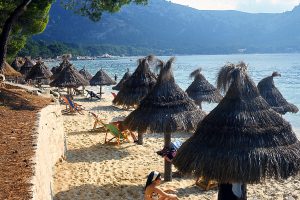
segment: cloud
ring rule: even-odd
[[[232,10],[236,9],[237,3],[237,1],[236,0],[232,1],[228,0],[170,0],[174,3],[176,3],[184,5],[188,5],[188,6],[202,10]]]
[[[292,10],[295,6],[300,4],[300,0],[171,0],[172,2],[184,5],[187,5],[194,8],[202,10],[239,10],[241,11],[257,13],[262,12],[282,12],[290,10]]]

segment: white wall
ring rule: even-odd
[[[32,180],[33,185],[32,189],[33,193],[33,200],[52,200],[52,195],[54,168],[55,163],[64,156],[66,147],[65,141],[65,137],[63,125],[63,118],[61,114],[61,107],[57,104],[55,105],[50,105],[42,109],[39,114],[39,118],[37,124],[37,132],[36,151],[34,159],[33,157],[33,162],[36,163],[34,169],[34,176]]]

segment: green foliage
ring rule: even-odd
[[[77,14],[87,17],[93,21],[99,21],[101,18],[103,12],[109,12],[113,13],[119,11],[122,6],[128,4],[132,2],[137,4],[141,4],[143,5],[147,4],[147,0],[80,0],[82,1],[74,0],[61,0],[61,4],[63,5],[65,9],[70,10],[72,10]]]
[[[22,50],[17,54],[20,56],[26,56],[30,55],[34,58],[40,57],[45,58],[54,58],[61,55],[70,53],[74,56],[81,56],[85,55],[90,56],[96,56],[108,53],[108,54],[122,56],[120,55],[132,56],[141,55],[154,54],[158,54],[160,55],[168,52],[163,52],[158,50],[152,49],[142,48],[130,46],[103,45],[86,46],[82,46],[71,44],[60,42],[46,42],[42,40],[37,41],[30,39]]]
[[[47,25],[49,20],[49,11],[54,0],[32,0],[27,9],[14,26],[8,41],[8,47],[7,60],[12,60],[20,49],[24,48],[27,38],[35,34],[43,32]],[[146,4],[147,0],[73,0],[59,0],[66,9],[74,10],[75,13],[85,16],[94,21],[99,21],[103,12],[117,12],[122,6],[133,2],[137,4]],[[21,53],[22,54],[37,56],[38,54],[42,56],[49,56],[60,55],[66,51],[70,51],[76,54],[83,53],[81,52],[77,52],[78,48],[73,48],[61,43],[56,43],[50,44],[46,47],[42,47],[39,41],[36,45],[31,41]],[[7,0],[5,1],[0,1],[0,8],[1,12],[0,19],[0,32],[5,21],[15,9],[23,0]]]
[[[11,33],[9,38],[8,45],[7,60],[10,61],[14,58],[18,51],[24,47],[26,43],[27,37],[32,36],[30,35],[41,33],[46,28],[49,18],[49,13],[53,0],[33,0],[24,13],[18,20],[14,26]],[[0,4],[1,15],[0,16],[0,30],[1,32],[5,21],[14,10],[22,1],[20,0],[7,0],[5,1],[1,1]]]

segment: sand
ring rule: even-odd
[[[67,137],[67,155],[65,160],[56,164],[54,180],[54,199],[59,200],[90,200],[109,199],[113,200],[126,199],[143,199],[143,188],[146,181],[146,176],[153,170],[163,172],[164,160],[155,153],[163,147],[163,134],[149,134],[144,136],[144,146],[137,145],[133,142],[115,146],[104,144],[105,134],[104,132],[91,131],[94,122],[93,117],[88,113],[91,111],[107,119],[106,121],[117,120],[126,116],[131,111],[126,111],[113,107],[111,103],[112,97],[109,91],[105,91],[104,98],[100,101],[89,101],[84,98],[77,98],[76,102],[83,105],[86,110],[84,115],[64,115],[64,126]],[[248,199],[263,200],[270,199],[275,200],[290,199],[300,199],[300,175],[281,182],[273,180],[269,180],[265,183],[253,185],[248,185]],[[179,198],[184,200],[193,199],[216,199],[217,194],[217,190],[204,191],[195,185],[195,179],[190,177],[177,177],[171,182],[161,184],[161,188],[175,189]],[[172,135],[172,138],[184,141],[189,137],[191,133],[177,133]],[[177,171],[173,166],[173,172]]]

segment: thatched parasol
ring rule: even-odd
[[[14,69],[6,62],[5,62],[4,66],[0,72],[1,73],[5,76],[10,77],[18,77],[22,76],[22,74],[18,72]]]
[[[123,86],[116,96],[113,101],[113,104],[118,105],[123,105],[128,107],[138,105],[143,98],[150,92],[156,83],[156,75],[150,71],[149,64],[149,62],[155,61],[155,58],[153,56],[149,56],[138,60],[138,66],[134,73],[130,76],[130,78],[123,83]]]
[[[300,169],[300,143],[292,130],[291,125],[287,122],[269,106],[267,102],[261,97],[257,88],[246,72],[246,67],[243,62],[238,65],[228,64],[221,69],[218,75],[218,88],[227,91],[226,95],[217,106],[202,120],[193,136],[186,141],[179,149],[172,163],[184,174],[190,173],[194,173],[196,177],[202,176],[209,180],[217,180],[221,185],[224,183],[256,183],[261,181],[268,177],[273,177],[277,179],[284,178],[297,174]],[[219,199],[223,199],[220,194],[219,192]]]
[[[192,83],[187,89],[186,91],[190,98],[191,97],[201,108],[201,104],[204,100],[204,102],[209,102],[209,103],[213,102],[217,103],[221,101],[222,97],[222,96],[218,90],[211,84],[207,81],[205,77],[201,74],[201,69],[198,69],[196,70],[190,74],[190,77],[193,78],[194,76],[194,80]]]
[[[24,75],[26,76],[34,65],[35,65],[30,59],[30,58],[25,57],[25,61],[21,68],[19,72]]]
[[[151,92],[142,100],[138,108],[128,115],[124,121],[124,125],[131,131],[137,131],[139,134],[139,143],[142,143],[142,137],[143,133],[148,132],[152,133],[156,132],[165,133],[165,147],[169,148],[171,141],[171,133],[178,131],[190,131],[195,129],[199,121],[201,121],[205,115],[205,113],[197,107],[195,103],[188,96],[175,82],[172,70],[172,63],[175,58],[171,58],[161,70],[156,84]],[[169,162],[165,162],[165,180],[171,180],[171,165]]]
[[[15,58],[11,65],[16,71],[20,71],[20,70],[24,63],[22,59],[23,58],[18,57],[16,58]]]
[[[71,65],[67,65],[69,66],[64,67],[62,71],[59,74],[50,84],[51,87],[63,87],[72,88],[76,88],[80,86],[84,86],[89,85],[89,82],[83,78],[83,76]]]
[[[78,72],[87,80],[90,81],[93,77],[86,69],[85,67],[83,68]]]
[[[45,62],[39,61],[32,67],[32,68],[29,72],[26,77],[26,80],[30,80],[29,79],[33,80],[37,80],[39,82],[44,79],[44,80],[48,80],[49,83],[49,80],[52,75],[52,73],[44,63]]]
[[[51,79],[55,79],[59,74],[65,67],[72,66],[72,64],[68,61],[70,60],[64,59],[63,60],[60,64],[59,66],[55,67],[52,68],[51,71],[53,73],[53,77],[52,75]],[[76,68],[75,69],[76,71]]]
[[[113,90],[115,90],[119,91],[123,85],[126,80],[129,79],[130,75],[131,77],[131,72],[130,74],[128,67],[127,70],[127,71],[124,75],[120,81],[116,86],[112,87]]]
[[[117,83],[109,77],[104,71],[102,68],[101,68],[90,81],[90,85],[95,86],[99,85],[100,87],[100,99],[102,95],[102,86],[105,85],[113,85]]]
[[[272,75],[265,78],[260,81],[257,86],[261,95],[269,104],[275,111],[281,114],[285,114],[287,112],[297,113],[299,110],[295,105],[288,102],[286,100],[275,85],[274,82],[273,78],[278,76],[282,76],[277,72],[273,72],[273,74]]]

